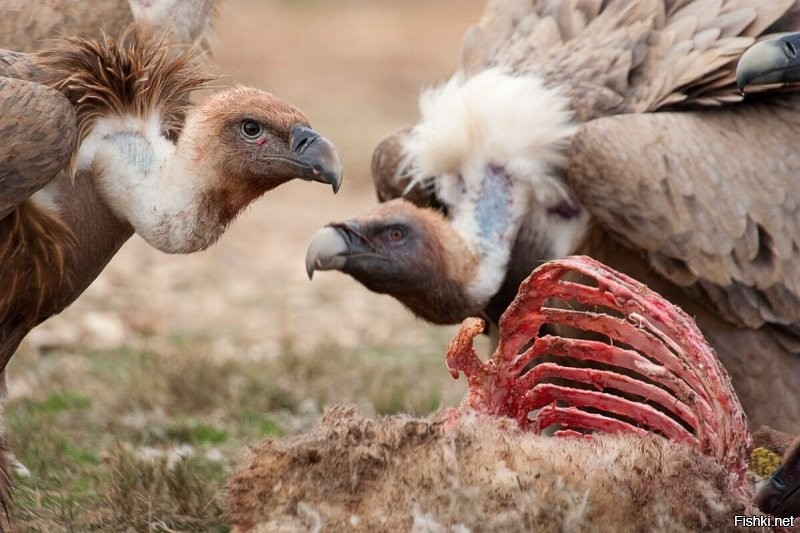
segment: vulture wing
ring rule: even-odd
[[[467,31],[462,48],[460,76],[470,77],[486,69],[499,67],[517,74],[535,73],[545,79],[547,86],[559,88],[569,99],[578,120],[582,122],[603,116],[723,105],[741,101],[742,97],[735,83],[736,65],[742,53],[757,40],[775,31],[796,30],[800,15],[800,1],[791,0],[587,0],[490,0],[480,21]],[[412,128],[406,128],[390,135],[375,149],[373,171],[378,196],[381,201],[402,196],[421,207],[438,203],[431,191],[408,189],[414,161],[406,156],[403,143]],[[423,181],[425,176],[416,176],[416,181]]]
[[[170,31],[177,42],[185,44],[199,44],[208,49],[207,36],[217,11],[218,0],[94,0],[90,2],[71,0],[0,0],[0,47],[28,52],[49,48],[53,39],[67,35],[84,37],[99,38],[103,32],[115,35],[135,21]]]
[[[606,231],[630,247],[644,251],[652,267],[674,283],[700,291],[725,319],[738,325],[756,328],[770,322],[794,329],[800,321],[800,173],[800,154],[793,143],[784,141],[800,134],[800,100],[789,97],[756,104],[696,112],[625,115],[599,119],[583,125],[573,141],[568,180],[580,199]]]
[[[84,2],[57,0],[38,0],[34,2],[27,0],[0,0],[0,11],[3,15],[0,19],[0,47],[29,52],[44,48],[55,38],[65,34],[92,37],[99,37],[102,29],[114,32],[124,28],[134,20],[128,0],[96,0],[89,3]]]
[[[759,38],[772,31],[783,30],[798,21],[798,0],[632,0],[491,0],[481,20],[467,32],[462,49],[462,69],[469,75],[499,65],[517,72],[537,72],[555,86],[568,87],[571,98],[579,102],[575,107],[581,121],[606,115],[629,112],[646,112],[679,107],[714,106],[742,100],[735,83],[736,63],[743,52]]]
[[[76,117],[73,106],[62,94],[41,84],[13,76],[21,74],[30,74],[33,69],[24,54],[0,51],[0,220],[8,215],[24,200],[43,187],[68,165],[74,151],[77,135]]]

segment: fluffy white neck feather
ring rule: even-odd
[[[78,170],[90,170],[100,193],[117,217],[130,223],[136,232],[154,247],[169,253],[182,253],[205,247],[202,236],[209,233],[198,216],[202,187],[208,183],[194,162],[186,139],[182,139],[178,147],[161,135],[159,116],[155,114],[145,119],[128,116],[100,118],[81,146],[78,155]]]
[[[420,98],[421,120],[404,144],[404,155],[413,170],[412,185],[421,184],[432,187],[438,199],[448,207],[452,226],[472,249],[478,261],[477,273],[467,288],[468,296],[483,304],[498,291],[505,277],[514,240],[521,223],[527,218],[540,219],[552,207],[568,199],[568,193],[556,170],[565,165],[567,145],[576,129],[566,98],[557,91],[546,87],[537,75],[516,76],[498,68],[491,68],[468,78],[458,73],[442,86],[424,91]]]

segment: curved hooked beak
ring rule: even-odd
[[[764,512],[771,514],[777,517],[788,517],[795,516],[800,508],[800,483],[792,482],[787,475],[786,471],[782,465],[773,474],[765,485],[759,490],[754,499],[754,503]]]
[[[737,67],[736,79],[739,90],[744,93],[746,87],[756,85],[767,85],[778,84],[783,85],[800,82],[800,58],[798,54],[800,47],[800,33],[795,33],[776,39],[759,42],[748,49],[742,56]]]
[[[343,170],[341,159],[334,144],[311,128],[296,123],[291,129],[290,146],[293,156],[293,160],[302,170],[301,179],[331,184],[334,194],[338,192],[342,182]]]
[[[362,254],[375,252],[364,237],[359,232],[358,224],[352,222],[341,224],[332,224],[323,228],[316,233],[309,244],[306,256],[306,271],[310,280],[316,270],[340,270],[345,267],[349,257]]]

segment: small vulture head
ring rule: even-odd
[[[296,178],[328,184],[337,193],[342,181],[342,164],[335,145],[311,128],[308,119],[301,111],[277,97],[257,89],[239,87],[215,94],[199,105],[189,110],[176,146],[159,134],[157,124],[151,126],[155,131],[145,135],[147,150],[139,150],[133,139],[142,139],[131,127],[113,123],[92,133],[110,142],[105,154],[111,164],[105,168],[139,169],[132,172],[100,172],[104,176],[101,185],[115,212],[151,245],[166,253],[189,253],[207,248],[217,240],[241,211],[266,192]],[[137,153],[153,154],[145,156],[130,156]]]
[[[743,54],[738,64],[736,75],[738,88],[744,93],[748,87],[770,85],[786,85],[800,82],[800,33],[795,33],[776,39],[763,41],[754,45]]]
[[[214,95],[190,113],[178,144],[180,150],[188,149],[193,159],[199,163],[200,172],[207,170],[219,179],[212,185],[216,190],[237,189],[254,197],[294,178],[330,184],[335,194],[340,188],[342,176],[342,164],[335,145],[312,129],[307,118],[299,109],[269,93],[254,88],[238,87]]]
[[[541,259],[570,253],[587,219],[582,209],[575,203],[562,177],[569,142],[576,127],[567,97],[545,86],[537,75],[515,76],[505,70],[492,68],[466,78],[460,72],[442,86],[424,91],[420,98],[421,118],[417,125],[394,132],[377,146],[373,158],[373,173],[379,200],[402,197],[411,202],[395,200],[345,224],[333,224],[316,235],[307,255],[307,270],[338,269],[353,276],[370,290],[394,296],[421,318],[439,324],[454,323],[475,315],[496,319],[516,293],[517,286]]]
[[[465,286],[474,276],[477,260],[468,247],[440,213],[431,209],[420,208],[403,199],[397,199],[379,205],[364,215],[341,223],[333,223],[321,229],[313,238],[307,250],[306,267],[310,279],[316,270],[338,270],[351,276],[373,292],[391,295],[405,305],[416,315],[430,322],[442,324],[456,323],[467,317],[482,314],[481,308],[466,295]]]

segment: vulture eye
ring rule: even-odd
[[[244,136],[249,139],[256,139],[261,135],[263,131],[263,127],[259,123],[251,119],[247,119],[242,122],[241,126],[241,130]]]
[[[400,226],[393,226],[387,229],[386,234],[389,241],[393,242],[397,242],[402,240],[406,237],[407,233],[406,229]]]

